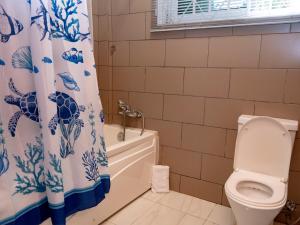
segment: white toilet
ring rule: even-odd
[[[298,129],[298,122],[296,121],[260,116],[255,116],[241,115],[238,121],[238,133],[236,142],[234,162],[234,171],[225,183],[225,192],[232,209],[238,225],[272,225],[274,219],[281,210],[287,201],[288,181],[289,169],[291,157],[295,136]]]

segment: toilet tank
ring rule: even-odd
[[[236,143],[234,162],[234,169],[239,171],[239,169],[268,175],[279,178],[284,181],[288,181],[289,168],[296,132],[298,129],[298,123],[297,121],[260,116],[241,115],[238,120],[238,133]]]

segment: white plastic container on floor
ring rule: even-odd
[[[156,193],[169,192],[169,166],[158,165],[154,165],[152,168],[152,191]]]

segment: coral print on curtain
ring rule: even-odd
[[[66,224],[66,217],[81,210],[95,206],[104,199],[110,188],[110,179],[107,168],[108,164],[103,133],[103,116],[102,107],[99,97],[96,74],[92,49],[86,0],[0,0],[0,151],[0,224],[29,225],[40,224],[50,216],[53,224],[58,225]]]

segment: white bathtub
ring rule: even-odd
[[[68,225],[97,225],[126,205],[149,189],[151,185],[151,177],[152,165],[156,164],[158,157],[158,136],[156,131],[145,130],[144,134],[140,137],[140,129],[128,128],[126,130],[126,138],[125,142],[118,141],[117,135],[123,129],[117,125],[105,125],[104,129],[109,165],[109,169],[111,176],[111,187],[110,192],[104,200],[97,206],[91,209],[79,212],[69,218],[68,219]]]

